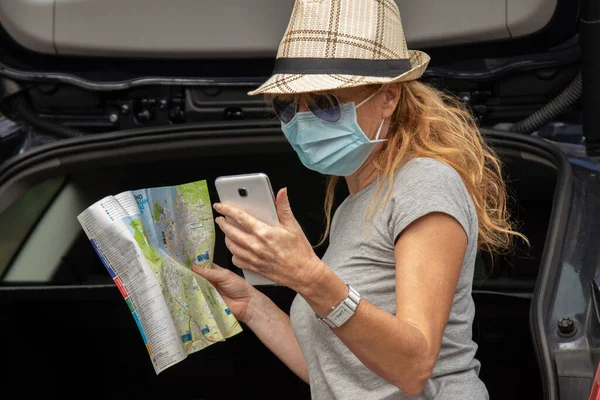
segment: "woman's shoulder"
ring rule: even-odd
[[[415,157],[407,162],[399,168],[396,174],[395,182],[408,183],[412,182],[421,184],[430,182],[435,183],[439,183],[443,182],[462,185],[462,179],[456,170],[451,166],[445,162],[434,158],[426,157]]]
[[[407,162],[397,171],[392,192],[392,197],[395,197],[403,203],[412,202],[417,202],[421,204],[433,203],[437,201],[447,204],[453,204],[460,205],[469,211],[469,215],[475,213],[473,201],[466,185],[457,170],[445,162],[434,158],[422,157],[414,158]]]
[[[469,236],[470,232],[474,232],[477,222],[476,211],[470,195],[460,175],[453,167],[438,159],[422,157],[409,160],[397,173],[391,196],[391,207],[400,214],[397,230],[398,234],[409,223],[418,218],[431,212],[441,212],[451,215],[459,221]]]

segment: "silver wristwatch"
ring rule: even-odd
[[[351,318],[354,314],[356,309],[360,302],[361,298],[360,294],[350,286],[348,284],[348,292],[347,297],[336,306],[332,307],[332,311],[321,319],[317,314],[317,318],[323,323],[330,328],[337,328],[341,326]]]

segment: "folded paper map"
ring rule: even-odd
[[[241,327],[216,290],[210,283],[191,271],[192,264],[207,268],[211,267],[215,241],[215,230],[211,205],[206,180],[182,185],[129,191],[106,197],[95,203],[78,216],[79,221],[94,248],[125,300],[139,329],[157,374],[184,359],[189,355],[241,332]]]

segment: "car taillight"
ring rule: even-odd
[[[600,400],[600,364],[599,364],[596,371],[593,382],[592,381],[592,386],[589,398],[589,400]]]

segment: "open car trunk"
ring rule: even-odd
[[[126,304],[76,220],[78,213],[103,196],[133,189],[185,183],[205,179],[215,201],[214,179],[221,175],[254,172],[268,173],[275,189],[288,186],[294,212],[312,243],[317,243],[323,231],[324,178],[304,168],[292,150],[261,99],[245,95],[268,77],[293,2],[218,0],[166,2],[162,0],[0,0],[0,113],[23,124],[22,129],[8,130],[0,123],[0,339],[4,344],[2,375],[3,391],[19,391],[21,397],[81,395],[83,386],[87,397],[162,396],[196,399],[235,399],[240,398],[309,399],[309,389],[272,355],[248,329],[228,341],[211,346],[156,376],[139,333]],[[598,273],[597,233],[600,222],[592,205],[598,204],[597,164],[569,152],[571,165],[556,146],[531,134],[551,138],[564,151],[569,144],[584,144],[590,153],[600,154],[600,120],[594,112],[600,91],[598,48],[600,5],[598,0],[413,1],[398,0],[409,47],[426,51],[432,58],[422,81],[458,96],[482,126],[511,130],[522,135],[485,130],[485,134],[501,157],[511,199],[510,207],[532,247],[520,243],[509,256],[479,254],[473,288],[476,310],[473,333],[482,367],[480,374],[494,399],[571,399],[588,392],[598,359],[590,359],[600,331],[588,292],[589,284]],[[262,288],[286,312],[295,294],[283,287]],[[221,236],[218,231],[215,262],[235,270]],[[559,336],[556,323],[563,316],[573,318],[576,335]],[[337,203],[348,193],[340,184]],[[570,301],[575,288],[580,290],[579,301]]]
[[[24,396],[39,392],[48,396],[80,393],[79,385],[105,396],[121,391],[154,396],[178,393],[177,397],[201,399],[242,398],[309,399],[308,388],[268,351],[246,327],[244,333],[189,356],[186,360],[156,376],[130,312],[76,220],[77,214],[100,198],[126,190],[177,184],[206,179],[214,202],[217,198],[213,181],[220,175],[256,172],[265,172],[276,190],[287,185],[293,210],[311,243],[317,243],[324,229],[323,201],[326,178],[303,167],[275,123],[230,122],[128,131],[55,143],[42,151],[31,150],[27,155],[6,164],[0,172],[0,219],[0,226],[29,220],[36,220],[36,231],[26,231],[20,253],[34,256],[15,256],[2,273],[0,341],[9,344],[3,357],[10,366],[3,374],[3,390],[17,390]],[[501,157],[511,199],[510,210],[520,223],[520,229],[531,241],[530,249],[521,242],[510,256],[479,255],[473,288],[476,307],[473,338],[479,345],[477,356],[482,364],[481,375],[493,398],[542,398],[542,386],[528,320],[531,300],[549,229],[559,221],[553,206],[564,193],[569,166],[551,144],[538,138],[489,131],[487,137]],[[283,287],[260,287],[286,312],[295,294]],[[234,270],[221,233],[217,230],[216,263]],[[31,373],[37,374],[36,385],[23,386],[19,381]],[[344,185],[339,185],[338,203],[348,194]],[[33,198],[45,204],[36,209],[27,205]],[[24,251],[28,246],[39,251]],[[325,246],[316,249],[322,255]]]

